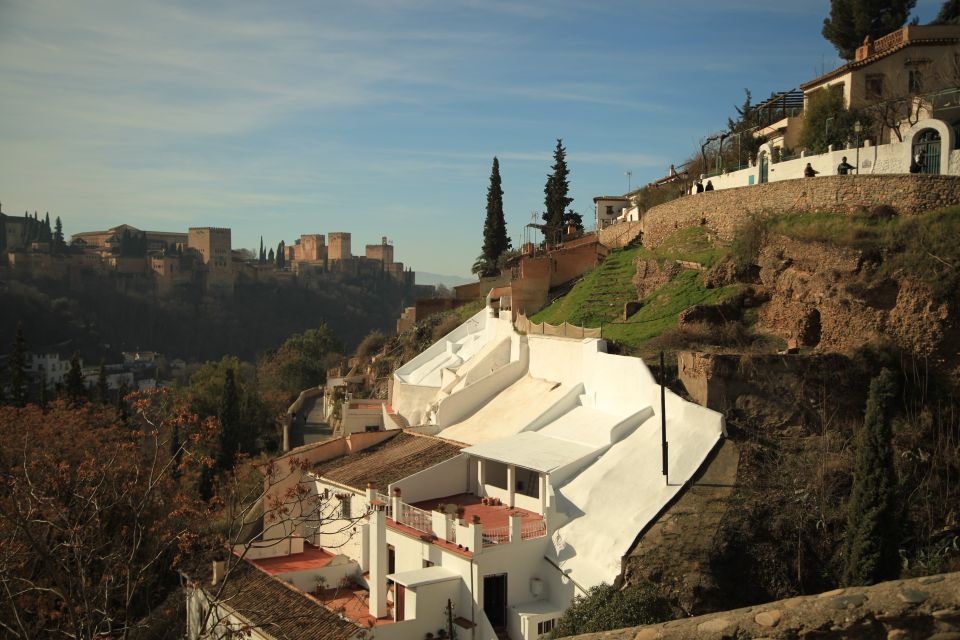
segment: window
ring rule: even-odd
[[[545,621],[538,622],[537,629],[538,635],[543,635],[549,633],[553,630],[555,623],[555,619],[543,620]]]
[[[349,496],[345,498],[341,497],[341,519],[351,519],[351,500]]]
[[[606,208],[606,215],[609,216],[613,216],[614,213],[612,205],[607,205]]]
[[[865,82],[867,98],[874,99],[880,99],[883,95],[884,78],[883,74],[873,74],[866,76]]]
[[[908,91],[911,93],[917,93],[921,92],[923,87],[922,76],[922,72],[918,69],[910,69],[908,76]]]

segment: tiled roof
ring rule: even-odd
[[[374,482],[382,491],[386,491],[389,484],[458,455],[463,445],[436,437],[412,434],[405,432],[398,432],[398,434],[381,444],[344,457],[321,463],[314,468],[315,474],[341,484],[360,490],[364,489],[368,482]]]
[[[232,569],[220,595],[219,601],[255,627],[259,633],[280,640],[313,640],[320,638],[327,640],[346,640],[359,636],[364,629],[355,623],[343,619],[314,598],[279,579],[270,576],[242,560]],[[207,592],[213,596],[217,588],[207,586]]]

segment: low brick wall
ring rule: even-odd
[[[757,606],[673,621],[661,624],[579,636],[581,640],[670,640],[737,638],[795,639],[800,638],[834,639],[849,638],[873,638],[895,640],[918,638],[948,640],[960,637],[960,572],[920,578],[888,582],[869,587],[839,589],[817,595],[797,597]]]
[[[643,245],[654,248],[676,230],[705,224],[722,239],[730,240],[738,226],[753,216],[816,212],[849,213],[883,204],[892,206],[903,215],[912,215],[960,203],[960,177],[940,175],[905,175],[829,176],[785,181],[690,195],[652,208],[642,218]]]

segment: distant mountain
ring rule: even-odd
[[[449,287],[475,282],[476,278],[468,278],[460,276],[452,275],[435,274],[435,273],[417,271],[415,277],[417,285],[432,285],[443,284]]]

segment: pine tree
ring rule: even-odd
[[[511,244],[507,235],[503,207],[503,193],[498,158],[494,156],[487,195],[486,216],[484,226],[484,238],[481,259],[482,257],[483,266],[481,275],[494,275],[499,257],[506,251],[510,249]]]
[[[946,0],[940,10],[936,18],[931,24],[938,25],[960,25],[960,0]]]
[[[96,399],[99,404],[105,405],[109,403],[109,390],[105,365],[105,361],[101,359],[98,374],[96,389]]]
[[[8,366],[12,403],[16,406],[22,407],[26,404],[28,395],[27,362],[26,364],[27,347],[23,332],[22,322],[18,322],[10,356],[8,360]]]
[[[235,378],[235,373],[232,368],[228,368],[225,373],[224,388],[218,413],[221,425],[220,448],[218,455],[217,464],[220,469],[228,469],[231,465],[239,447],[240,413],[240,400]]]
[[[275,257],[274,250],[271,248],[268,253],[267,258],[267,262],[276,264],[275,263]]]
[[[844,585],[866,585],[895,578],[899,572],[898,543],[896,512],[896,484],[891,441],[892,436],[890,420],[891,405],[895,392],[894,375],[885,368],[871,383],[863,427],[858,438],[853,486],[848,509],[848,518],[845,545]]]
[[[53,235],[53,244],[56,251],[61,251],[66,247],[65,243],[62,224],[60,217],[57,215],[55,223],[55,229]]]
[[[823,37],[833,44],[842,58],[852,60],[858,47],[862,45],[865,38],[869,36],[876,39],[904,26],[917,0],[831,0],[830,16],[824,20],[822,32]]]
[[[87,392],[84,381],[79,353],[74,352],[70,360],[70,368],[65,379],[65,391],[69,402],[75,406],[86,402],[87,398]]]
[[[553,171],[548,176],[544,191],[546,210],[543,215],[545,240],[548,245],[556,244],[561,238],[564,216],[568,206],[573,202],[573,198],[568,197],[569,185],[568,177],[569,173],[565,159],[566,151],[562,144],[562,139],[557,139],[554,157]]]

